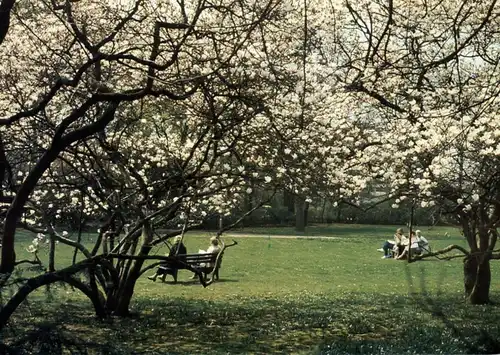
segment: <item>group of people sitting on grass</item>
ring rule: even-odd
[[[179,256],[178,260],[181,264],[183,261],[182,256],[187,254],[187,250],[185,246],[182,241],[182,236],[178,236],[174,238],[173,244],[170,246],[169,253],[166,255],[170,257]],[[160,276],[163,283],[165,279],[168,274],[175,275],[174,279],[176,282],[176,272],[171,268],[175,268],[175,265],[167,263],[162,263],[158,268],[154,274],[147,278],[153,281],[156,281],[157,277]],[[218,239],[215,237],[210,237],[210,244],[206,251],[201,249],[197,252],[200,254],[218,254],[221,250]],[[209,267],[214,265],[199,265],[202,267]],[[196,274],[193,274],[192,279],[196,279]]]
[[[378,251],[385,253],[382,259],[394,258],[399,260],[402,259],[407,259],[410,252],[413,255],[419,255],[426,252],[430,252],[430,247],[427,239],[423,237],[420,230],[412,231],[409,238],[405,236],[402,228],[397,228],[393,241],[388,239]]]

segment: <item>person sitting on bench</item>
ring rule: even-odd
[[[210,244],[207,250],[206,251],[200,250],[199,253],[213,254],[217,254],[220,252],[220,248],[218,239],[215,236],[210,238]],[[207,267],[211,267],[215,266],[209,263],[203,266]]]
[[[417,241],[421,250],[421,252],[426,253],[430,253],[431,250],[430,247],[428,240],[423,236],[422,235],[420,230],[416,230],[415,234],[416,234]]]
[[[417,230],[416,232],[412,232],[410,236],[410,241],[405,247],[403,251],[396,259],[407,259],[409,253],[409,249],[411,249],[411,255],[420,255],[424,251],[429,251],[429,244],[426,238],[421,235],[421,231]]]
[[[169,274],[173,275],[175,283],[177,280],[177,269],[170,263],[162,263],[158,268],[155,274],[148,277],[149,280],[155,281],[160,274],[162,282],[165,282],[166,275]],[[187,254],[187,250],[182,241],[182,236],[178,236],[174,238],[174,242],[169,251],[168,256],[172,257],[179,254],[182,255]]]
[[[201,249],[197,252],[200,254],[217,254],[220,252],[221,248],[220,248],[218,239],[215,236],[210,238],[210,244],[207,250],[206,251]],[[212,263],[203,263],[198,266],[206,268],[208,268],[216,266]],[[191,278],[191,279],[195,279],[197,276],[195,273]]]
[[[402,228],[398,228],[395,233],[394,236],[394,240],[388,240],[383,244],[382,248],[376,250],[384,252],[384,257],[383,255],[382,259],[392,258],[391,253],[390,255],[391,250],[401,250],[401,252],[403,248],[402,246],[406,241],[406,236],[404,236],[404,232]]]

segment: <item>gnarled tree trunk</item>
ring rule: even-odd
[[[466,299],[472,304],[484,304],[489,303],[489,292],[491,280],[491,274],[489,257],[487,256],[482,257],[472,256],[467,256],[464,260],[464,284]]]
[[[145,260],[135,260],[132,266],[127,274],[122,276],[126,278],[120,282],[120,287],[117,293],[115,300],[116,303],[114,307],[113,314],[120,316],[127,316],[129,312],[130,303],[134,293],[135,285],[138,279],[141,275],[141,270]],[[144,245],[141,249],[138,255],[143,256],[148,255],[151,248],[149,245]]]
[[[127,316],[129,313],[129,306],[134,293],[135,285],[138,279],[141,275],[141,270],[144,263],[144,259],[138,259],[136,260],[130,260],[125,264],[122,265],[122,269],[119,273],[120,280],[118,285],[111,298],[108,298],[108,307],[115,315],[122,316]],[[141,247],[137,255],[138,256],[147,256],[151,249],[151,242],[153,238],[153,234],[150,223],[149,221],[145,221],[142,230],[142,238]],[[131,255],[135,254],[135,245],[137,245],[138,240],[135,240],[130,250]]]

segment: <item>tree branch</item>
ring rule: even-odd
[[[272,199],[276,193],[277,189],[275,188],[274,192],[272,193],[270,197],[265,200],[261,201],[260,203],[250,210],[246,212],[246,213],[233,223],[222,228],[218,230],[217,235],[217,237],[220,237],[223,233],[224,232],[233,228],[239,224],[243,219],[261,207]]]
[[[15,3],[15,0],[2,0],[0,3],[0,45],[1,45],[6,37],[9,28],[10,22],[10,18],[11,12]]]
[[[420,255],[414,256],[411,260],[411,262],[417,261],[432,257],[437,257],[440,255],[446,254],[453,250],[458,250],[460,251],[464,254],[459,256],[466,256],[470,255],[469,251],[468,251],[464,248],[458,245],[451,245],[447,247],[438,251]],[[451,256],[454,257],[459,257],[457,256]]]

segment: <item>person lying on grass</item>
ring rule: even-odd
[[[148,279],[155,281],[160,274],[162,282],[165,282],[166,275],[169,274],[175,275],[176,273],[172,273],[172,267],[176,266],[168,263],[162,263],[158,268],[154,275],[149,276]],[[187,254],[187,250],[182,241],[182,237],[180,236],[175,237],[173,245],[170,248],[170,250],[167,256],[172,257],[179,254],[184,255],[182,254]],[[174,276],[174,281],[176,281],[176,276]]]
[[[378,249],[378,251],[380,251],[384,252],[384,257],[383,255],[382,259],[392,258],[390,250],[394,250],[398,252],[395,254],[399,255],[399,251],[404,249],[404,243],[406,243],[407,238],[404,234],[404,232],[402,228],[398,228],[395,233],[394,236],[394,240],[388,240],[383,244],[382,248]]]

